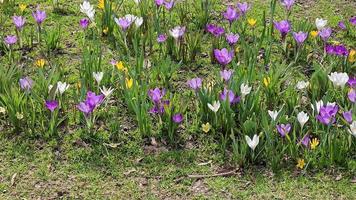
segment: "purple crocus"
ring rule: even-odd
[[[206,30],[210,33],[214,35],[216,37],[218,37],[222,35],[222,33],[223,35],[225,31],[223,27],[220,27],[213,24],[209,24],[206,26]]]
[[[349,77],[349,79],[347,83],[348,83],[348,84],[351,88],[355,88],[356,86],[356,76],[352,77]]]
[[[25,77],[19,80],[20,88],[23,90],[30,91],[33,86],[33,80],[29,77]]]
[[[226,34],[226,40],[230,46],[232,46],[236,44],[238,42],[239,38],[239,34],[238,34],[228,33],[230,34]]]
[[[347,28],[344,22],[345,21],[341,21],[338,23],[338,27],[342,30],[345,30]]]
[[[10,45],[10,46],[15,44],[17,41],[17,37],[14,35],[9,35],[4,38],[4,42],[8,45]]]
[[[290,11],[295,2],[294,0],[282,0],[281,3],[285,8],[286,10]]]
[[[284,137],[291,131],[291,124],[279,124],[281,125],[277,125],[276,127],[281,136]]]
[[[229,81],[232,75],[233,71],[232,70],[228,70],[224,69],[225,70],[220,71],[220,76],[225,80],[223,81],[227,81],[225,82]]]
[[[300,141],[302,145],[308,148],[310,143],[310,135],[308,134],[306,135],[305,135],[301,141]]]
[[[334,45],[326,44],[325,49],[326,53],[330,55],[343,56],[347,56],[349,53],[347,49],[344,45]]]
[[[166,41],[167,39],[167,35],[165,34],[160,34],[157,38],[157,42],[160,43],[162,43]]]
[[[237,6],[240,12],[241,12],[244,16],[249,9],[250,9],[250,5],[246,2],[242,3],[237,3]]]
[[[164,4],[165,8],[169,11],[173,8],[174,4],[174,0],[172,0],[168,2],[166,1],[164,1]]]
[[[20,16],[13,16],[12,18],[13,22],[17,29],[21,30],[25,24],[26,21],[24,17]]]
[[[328,125],[334,123],[335,119],[335,115],[336,115],[338,111],[338,106],[336,105],[332,105],[331,104],[324,106],[320,107],[319,114],[317,116],[318,121],[326,125]]]
[[[329,37],[330,37],[332,33],[332,29],[328,27],[329,28],[324,28],[320,30],[318,35],[325,41],[327,41]]]
[[[121,27],[123,31],[126,31],[128,28],[132,23],[132,21],[131,21],[125,17],[122,17],[118,19],[116,18],[115,17],[115,22]]]
[[[194,78],[192,79],[187,81],[188,86],[194,90],[197,90],[201,88],[202,86],[202,79],[200,78]]]
[[[308,36],[308,34],[301,31],[297,33],[295,32],[293,32],[293,36],[298,45],[302,45],[307,38]]]
[[[173,123],[174,122],[178,124],[180,124],[183,120],[183,115],[179,113],[172,116]]]
[[[58,107],[58,101],[54,100],[47,100],[46,102],[45,100],[45,105],[47,108],[48,109],[52,112]]]
[[[354,16],[350,18],[349,21],[354,27],[356,24],[356,16]]]
[[[163,0],[155,0],[155,3],[158,7],[164,4],[165,1]]]
[[[82,28],[85,29],[87,28],[90,22],[90,20],[86,18],[84,18],[80,20],[80,23],[79,23]]]
[[[79,103],[77,106],[78,109],[85,114],[86,117],[88,117],[94,110],[96,108],[103,102],[105,96],[103,94],[97,95],[94,92],[88,91],[87,94],[85,101]]]
[[[166,94],[165,89],[160,90],[159,88],[154,88],[156,89],[152,89],[148,91],[148,95],[153,102],[156,103],[160,102],[165,94],[165,92]]]
[[[227,10],[225,10],[227,11],[223,13],[224,18],[229,21],[230,24],[234,21],[239,18],[239,16],[236,10],[232,6],[228,6]]]
[[[231,62],[234,56],[234,52],[232,51],[229,52],[226,48],[224,48],[220,50],[219,49],[215,49],[214,51],[214,55],[217,61],[223,66],[225,66]]]
[[[356,101],[356,90],[353,88],[352,87],[348,93],[348,98],[351,102],[355,103]]]
[[[80,102],[77,106],[78,109],[82,112],[83,112],[86,117],[89,116],[89,115],[92,111],[91,107],[87,104],[84,102]]]
[[[223,92],[220,94],[220,98],[223,102],[224,101],[228,100],[230,104],[238,103],[240,101],[240,97],[235,95],[233,91],[231,90],[227,90],[229,89],[224,88]]]
[[[343,112],[343,116],[345,120],[349,123],[352,123],[353,119],[352,118],[352,110],[347,111]]]
[[[279,22],[278,21],[274,22],[274,26],[281,34],[283,41],[284,39],[285,38],[287,34],[291,29],[290,23],[286,20],[283,20]]]
[[[46,12],[44,11],[38,10],[38,9],[34,12],[32,12],[32,15],[38,25],[41,25],[44,20],[45,20],[47,16],[46,17]]]

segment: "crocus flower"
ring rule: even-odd
[[[14,35],[9,35],[4,38],[4,42],[8,45],[10,45],[10,46],[15,44],[17,41],[17,37]]]
[[[338,110],[338,106],[336,105],[326,105],[328,106],[324,106],[320,107],[320,109],[319,113],[317,117],[318,121],[326,125],[328,125],[334,123],[335,119],[335,115],[337,114]]]
[[[79,23],[82,28],[85,29],[88,27],[90,21],[88,20],[90,19],[84,18],[80,20],[80,23]]]
[[[230,104],[237,103],[240,101],[240,97],[235,95],[233,91],[231,90],[227,90],[229,89],[224,88],[223,92],[220,95],[220,99],[224,101],[226,101],[228,98],[228,100]]]
[[[103,94],[97,95],[94,92],[88,91],[87,94],[85,101],[79,103],[77,106],[78,109],[85,114],[86,117],[90,115],[94,110],[96,108],[102,103],[104,99],[104,95]]]
[[[345,120],[349,123],[351,123],[353,121],[352,118],[352,110],[347,111],[343,112],[343,116]]]
[[[238,34],[228,33],[230,34],[226,34],[226,40],[230,46],[232,46],[236,44],[238,42],[239,38],[239,34]]]
[[[227,10],[225,10],[227,11],[223,13],[224,18],[229,21],[230,24],[237,19],[238,19],[239,16],[237,12],[232,6],[228,6]]]
[[[225,66],[231,62],[233,58],[234,54],[234,52],[232,51],[229,52],[226,48],[224,48],[220,50],[219,49],[215,49],[214,51],[214,55],[216,59],[221,65]]]
[[[105,86],[102,88],[100,88],[101,93],[106,97],[104,98],[107,98],[111,95],[114,90],[114,88],[113,90],[110,86],[110,88],[106,88]]]
[[[228,81],[229,81],[232,75],[233,71],[232,70],[228,70],[224,69],[225,70],[220,71],[220,75],[223,79],[223,80],[227,82]]]
[[[216,37],[218,37],[222,35],[222,33],[223,35],[225,31],[223,27],[220,27],[213,24],[208,24],[206,27],[206,31],[207,31]]]
[[[315,23],[318,30],[320,30],[324,28],[327,24],[328,21],[320,18],[316,18]]]
[[[307,81],[298,81],[296,85],[296,87],[298,90],[302,90],[308,87],[309,86],[309,82]]]
[[[291,28],[290,24],[287,20],[283,20],[279,22],[278,21],[274,22],[274,26],[281,34],[283,40],[287,34],[290,30]]]
[[[100,83],[103,77],[104,73],[102,72],[93,72],[92,74],[94,78],[98,84],[99,86],[100,84]]]
[[[28,91],[32,88],[33,84],[33,80],[32,79],[28,77],[25,77],[19,80],[20,87],[22,90],[26,90]]]
[[[243,98],[251,92],[252,87],[249,87],[248,84],[246,84],[242,83],[240,87],[241,97]]]
[[[303,146],[308,147],[309,147],[310,141],[310,137],[307,133],[307,135],[305,135],[301,141],[300,141]]]
[[[80,6],[80,11],[84,14],[92,21],[94,21],[95,10],[93,6],[91,5],[89,1],[83,1],[83,2]]]
[[[343,88],[348,81],[349,79],[349,75],[348,77],[347,73],[343,73],[333,72],[329,75],[328,74],[329,80],[333,82],[334,86],[342,87]]]
[[[302,128],[303,128],[303,127],[305,124],[309,119],[309,117],[307,113],[301,112],[299,113],[298,113],[297,117],[298,121],[300,124]]]
[[[286,10],[290,11],[295,2],[294,0],[282,0],[281,4],[285,7]]]
[[[164,4],[165,1],[163,0],[155,0],[155,3],[158,7]]]
[[[284,137],[289,133],[291,129],[291,125],[289,124],[279,124],[281,125],[277,125],[276,127],[281,136]]]
[[[349,77],[349,79],[347,83],[350,87],[355,88],[356,86],[356,76],[352,77]]]
[[[237,6],[240,12],[241,12],[244,16],[249,9],[250,9],[250,5],[246,2],[242,3],[237,3]]]
[[[167,10],[170,11],[173,7],[175,3],[174,0],[172,0],[168,2],[166,1],[164,1],[164,5]]]
[[[194,90],[197,90],[201,88],[202,84],[202,79],[200,78],[194,78],[192,79],[187,81],[188,86]]]
[[[354,16],[350,18],[349,22],[354,26],[356,25],[356,16]]]
[[[178,124],[182,122],[183,120],[183,115],[179,113],[174,115],[173,114],[172,119],[173,121]]]
[[[319,31],[319,36],[325,41],[327,41],[329,37],[330,37],[332,33],[332,29],[330,28],[324,28]]]
[[[26,21],[24,17],[20,16],[14,16],[12,17],[13,21],[13,22],[17,29],[21,30],[25,24],[25,20]]]
[[[218,101],[214,101],[213,104],[207,103],[209,104],[207,104],[209,109],[213,111],[215,113],[219,110],[220,106],[220,102]]]
[[[129,28],[133,21],[131,21],[125,17],[120,17],[122,18],[117,19],[119,18],[115,18],[114,21],[120,26],[123,31],[125,31]]]
[[[351,88],[348,93],[348,98],[351,102],[355,103],[356,101],[356,90],[353,88]]]
[[[272,120],[275,121],[276,121],[277,118],[280,111],[274,111],[268,110],[268,113]]]
[[[345,21],[341,21],[338,23],[338,27],[343,30],[345,30],[347,28],[344,22]]]
[[[249,147],[254,151],[257,146],[259,142],[259,136],[255,134],[255,136],[254,134],[252,141],[251,138],[249,136],[245,135],[245,139]]]
[[[41,25],[44,20],[45,20],[47,16],[46,17],[46,12],[44,11],[38,10],[38,9],[34,12],[32,12],[32,15],[38,25]]]
[[[61,94],[62,94],[68,89],[70,85],[65,82],[58,81],[57,84],[57,91]]]
[[[186,30],[186,28],[185,27],[177,26],[173,28],[174,29],[169,30],[170,35],[175,39],[177,40],[177,39],[182,37],[184,34]]]
[[[350,125],[350,129],[348,130],[350,134],[352,134],[355,138],[356,136],[356,121],[353,121]]]
[[[293,32],[293,36],[296,41],[298,45],[302,45],[307,38],[308,36],[308,34],[301,31],[297,33],[295,32]]]
[[[45,101],[45,105],[47,108],[48,109],[52,112],[58,107],[58,101],[54,100],[48,100],[50,101]]]
[[[330,55],[343,56],[347,56],[349,53],[347,49],[344,45],[333,45],[327,44],[325,47],[325,49],[326,53]]]
[[[77,106],[78,109],[85,114],[86,117],[90,115],[89,114],[93,111],[92,110],[89,105],[84,102],[80,102]]]
[[[143,18],[141,17],[136,17],[135,21],[134,21],[136,28],[139,28],[143,23]]]
[[[148,95],[152,101],[156,103],[160,102],[165,94],[166,93],[164,89],[162,90],[158,89],[160,88],[154,88],[156,89],[152,89],[148,91]]]
[[[167,39],[167,35],[165,34],[160,34],[157,38],[157,42],[160,43],[162,43],[166,41]]]

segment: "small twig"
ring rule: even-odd
[[[236,174],[237,169],[231,171],[220,173],[208,175],[188,175],[188,178],[208,178],[212,177],[225,176],[230,176]]]

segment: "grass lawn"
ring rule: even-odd
[[[200,133],[194,133],[197,139],[189,141],[190,133],[185,133],[188,142],[177,149],[168,149],[165,145],[152,141],[142,141],[139,137],[132,118],[122,105],[122,116],[114,119],[120,122],[118,143],[108,144],[104,143],[88,144],[78,140],[78,135],[69,128],[62,131],[63,135],[60,141],[51,142],[31,139],[24,136],[10,134],[0,126],[0,149],[0,199],[322,199],[356,199],[356,171],[347,171],[337,168],[330,168],[325,171],[300,171],[293,167],[286,168],[281,174],[274,174],[264,167],[247,167],[242,170],[226,165],[213,139]],[[66,3],[62,0],[63,14],[50,13],[49,1],[41,0],[32,1],[24,0],[31,8],[35,8],[37,2],[43,8],[48,9],[49,17],[46,26],[61,24],[62,34],[61,48],[63,52],[54,58],[61,65],[66,66],[63,71],[71,78],[70,74],[77,71],[81,61],[81,50],[79,46],[78,22],[82,17],[79,11],[80,0],[73,0]],[[340,19],[347,19],[356,12],[356,2],[351,0],[299,0],[292,18],[301,20],[308,19],[313,21],[317,17],[322,17],[328,19],[330,24],[335,25]],[[252,15],[261,16],[263,11],[267,9],[269,5],[263,0],[249,0],[253,5]],[[36,52],[31,52],[23,62],[23,66],[31,63],[37,58]],[[105,48],[103,62],[107,62],[116,54]],[[5,21],[5,30],[9,29],[10,20]],[[195,73],[209,74],[205,68]],[[181,80],[186,74],[181,72],[176,79]],[[355,41],[349,40],[350,45],[355,47]]]

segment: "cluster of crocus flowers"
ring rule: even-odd
[[[148,95],[151,100],[154,104],[153,108],[150,109],[150,113],[157,114],[163,114],[165,110],[165,106],[167,106],[170,104],[169,100],[163,100],[164,95],[165,97],[166,91],[165,89],[156,88],[148,91]]]
[[[206,26],[206,31],[212,34],[213,36],[218,37],[219,37],[225,33],[225,32],[224,28],[213,24],[209,24],[207,25]]]
[[[320,107],[319,112],[319,113],[316,118],[319,119],[317,120],[323,124],[328,125],[329,125],[335,122],[335,117],[338,111],[338,106],[333,104],[328,104],[330,105],[322,106]]]
[[[325,50],[327,54],[339,56],[348,56],[349,53],[347,49],[344,45],[332,45],[328,44],[325,46]]]
[[[82,112],[83,112],[86,117],[88,117],[94,110],[96,108],[101,104],[104,99],[104,95],[103,94],[97,95],[94,92],[88,91],[87,94],[85,101],[81,102],[77,105],[77,108]]]
[[[220,99],[223,101],[227,101],[231,104],[237,103],[239,102],[241,98],[239,96],[235,95],[235,93],[231,90],[224,88],[224,89],[220,94]]]

